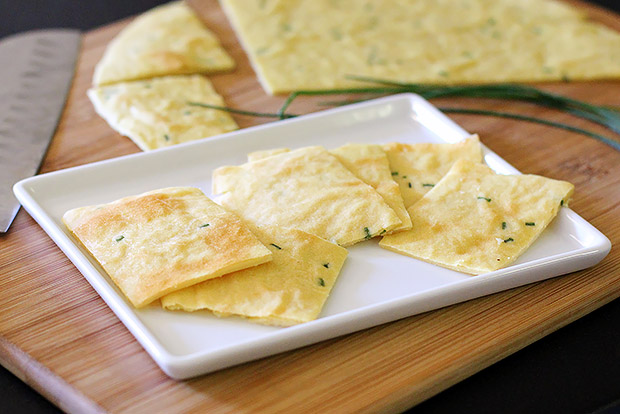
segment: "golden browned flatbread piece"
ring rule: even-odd
[[[272,325],[286,326],[310,321],[317,318],[335,282],[347,255],[346,249],[303,231],[272,226],[252,227],[253,232],[272,252],[273,260],[267,263],[203,282],[170,294],[161,298],[162,305],[165,309],[192,311],[206,308],[219,316],[241,316],[251,321]]]
[[[300,149],[272,156],[238,166],[219,167],[213,174],[213,193],[222,195],[219,199],[222,205],[256,225],[272,224],[284,227],[298,228],[343,246],[347,246],[390,231],[402,223],[397,215],[374,189],[363,182],[341,164],[337,158],[321,147],[306,147]]]
[[[102,59],[96,66],[93,81],[94,86],[171,75],[218,72],[234,68],[235,63],[221,46],[218,40],[203,24],[191,9],[181,1],[176,1],[152,9],[138,17],[122,30],[109,44]]]
[[[110,203],[73,209],[64,214],[63,221],[67,227],[101,265],[115,283],[135,307],[141,307],[164,295],[187,286],[228,273],[267,262],[271,259],[271,253],[251,232],[239,218],[208,199],[198,188],[178,187],[157,190],[134,196],[126,197]]]
[[[385,236],[380,242],[381,247],[454,270],[475,275],[493,271],[507,266],[516,260],[537,238],[552,220],[562,205],[566,205],[574,189],[572,184],[535,175],[498,175],[485,165],[462,159],[457,161],[445,177],[430,191],[408,210],[414,227],[410,230]]]

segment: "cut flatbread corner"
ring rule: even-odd
[[[474,275],[490,272],[510,265],[535,241],[556,215],[561,207],[566,205],[575,187],[570,183],[533,175],[501,175],[494,172],[488,166],[463,159],[456,162],[450,171],[437,185],[415,204],[408,209],[413,225],[411,230],[385,236],[379,243],[381,247],[453,270]]]
[[[239,128],[229,113],[201,106],[201,104],[224,106],[223,99],[214,89],[210,81],[202,75],[181,75],[161,77],[149,80],[126,82],[89,89],[88,95],[98,114],[107,121],[109,125],[119,133],[128,137],[138,145],[142,150],[147,151],[225,133]]]
[[[169,75],[218,72],[233,69],[236,64],[224,50],[215,35],[210,32],[191,9],[182,0],[173,2],[156,7],[139,16],[130,23],[110,42],[102,58],[96,66],[93,81],[93,85],[103,85]]]
[[[228,273],[267,262],[272,259],[271,251],[262,244],[239,218],[213,202],[198,189],[190,187],[171,187],[122,198],[111,203],[72,209],[64,214],[63,221],[67,227],[99,263],[118,287],[135,307],[142,307],[164,295],[196,283]]]

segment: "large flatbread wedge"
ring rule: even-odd
[[[411,228],[411,221],[405,207],[399,186],[392,177],[389,163],[385,152],[379,144],[347,144],[329,151],[335,156],[345,167],[364,182],[372,187],[382,196],[384,200],[395,212],[402,223],[391,231],[398,231]],[[248,154],[248,162],[290,151],[285,148],[276,148],[276,149],[256,151]]]
[[[456,2],[452,0],[421,1],[417,0],[313,0],[291,1],[269,0],[221,0],[222,4],[266,91],[275,94],[307,89],[311,90],[341,88],[364,85],[351,80],[347,75],[365,76],[409,82],[438,84],[543,81],[573,79],[620,78],[620,33],[589,20],[587,16],[562,2],[551,0],[472,0]]]
[[[217,199],[222,205],[256,225],[272,224],[284,227],[297,228],[343,246],[347,246],[387,232],[401,224],[397,215],[374,189],[363,182],[341,164],[337,158],[321,147],[315,146],[275,155],[238,166],[227,166],[216,169],[213,174],[213,193],[222,195]]]
[[[347,255],[347,250],[303,231],[272,226],[262,226],[252,228],[253,233],[272,251],[273,260],[267,263],[203,282],[164,296],[161,301],[163,307],[172,310],[193,311],[206,308],[219,316],[235,315],[244,317],[251,321],[265,324],[286,326],[310,321],[317,318],[338,276]]]
[[[574,186],[570,183],[533,175],[496,175],[488,166],[467,160],[459,160],[439,183],[419,201],[408,210],[413,222],[412,230],[385,236],[380,242],[381,247],[454,270],[475,275],[493,271],[507,266],[516,260],[539,236],[556,215],[561,206],[566,205],[573,192]]]
[[[472,136],[460,142],[452,144],[448,143],[418,143],[414,144],[396,143],[387,144],[383,146],[388,158],[394,180],[399,184],[405,207],[410,207],[439,182],[457,160],[463,158],[482,163],[482,149],[477,134]]]
[[[66,212],[63,217],[63,222],[101,265],[113,281],[135,307],[143,307],[159,297],[190,285],[228,273],[267,262],[271,259],[271,253],[251,232],[239,218],[208,199],[199,189],[188,187],[162,189],[120,199],[107,204],[77,208]]]
[[[213,73],[233,69],[235,64],[231,57],[226,53],[215,36],[203,24],[191,9],[180,0],[151,9],[134,20],[119,33],[109,44],[102,59],[96,66],[93,81],[94,85],[101,85],[171,75],[201,73]]]
[[[151,80],[128,82],[93,88],[88,91],[88,95],[98,114],[107,121],[109,125],[119,133],[128,137],[144,151],[156,149],[229,132],[239,128],[228,112],[198,106],[199,104],[224,105],[223,99],[216,92],[208,79],[200,75],[174,76],[156,78]]]

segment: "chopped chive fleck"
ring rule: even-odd
[[[503,230],[506,229],[507,225],[508,224],[504,221],[501,226]]]
[[[118,236],[115,240],[117,242],[119,242],[125,238],[124,235],[122,235]]]
[[[279,250],[281,250],[283,249],[279,246],[273,243],[269,244]]]
[[[392,172],[391,174],[392,176],[396,176],[400,173],[396,172]]]
[[[372,236],[368,227],[364,227],[365,239],[367,240],[371,238]]]
[[[168,141],[170,140],[170,136],[168,134],[164,134],[164,138],[167,142]]]
[[[563,198],[560,202],[560,206],[563,206],[564,205],[564,201]]]
[[[536,225],[535,222],[525,222],[525,225],[528,226],[534,226]]]
[[[328,268],[329,268],[329,263],[325,263],[324,262],[323,267]]]
[[[211,224],[208,223],[204,223],[206,224],[202,224],[201,226],[198,227],[202,228],[207,227]]]
[[[405,175],[403,175],[402,178],[405,179],[408,177]]]
[[[318,285],[323,287],[325,286],[325,282],[323,278],[318,278]]]
[[[512,242],[514,241],[514,239],[510,237],[511,238],[508,238],[502,241],[505,243]]]
[[[486,202],[491,202],[491,199],[486,197],[480,196],[479,196],[476,198],[480,200],[482,199],[488,201]]]
[[[410,188],[412,188],[412,184],[410,181],[408,184],[409,189]]]
[[[384,229],[378,234],[381,235],[382,235],[386,233],[386,230]]]
[[[425,187],[434,187],[434,184],[427,183],[423,183],[422,186]]]

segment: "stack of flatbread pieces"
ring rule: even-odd
[[[103,57],[96,67],[93,80],[94,87],[88,91],[88,95],[97,113],[109,123],[112,128],[131,139],[144,151],[160,148],[224,133],[238,128],[229,113],[199,106],[203,104],[224,106],[223,100],[204,75],[233,69],[236,64],[224,50],[215,35],[208,30],[190,8],[181,1],[175,1],[155,8],[138,17],[122,30],[107,47]]]
[[[220,0],[222,5],[250,59],[265,90],[272,94],[303,90],[316,90],[360,86],[349,75],[355,75],[406,82],[435,84],[578,80],[620,77],[620,33],[590,20],[584,13],[562,2],[553,0],[436,0],[432,1],[402,0]]]
[[[302,231],[275,226],[263,227],[249,225],[211,200],[198,189],[189,187],[175,187],[162,189],[120,199],[107,204],[77,208],[69,211],[63,217],[64,223],[103,268],[112,280],[135,307],[143,307],[160,298],[163,307],[190,311],[207,309],[221,316],[238,315],[257,322],[278,325],[288,325],[310,321],[318,316],[339,274],[347,255],[346,249]]]
[[[220,167],[213,172],[213,192],[218,195],[219,206],[196,188],[179,187],[157,190],[100,205],[76,208],[65,213],[63,221],[136,308],[158,300],[165,309],[189,311],[208,310],[219,316],[241,316],[255,322],[285,326],[317,319],[348,255],[345,247],[380,236],[381,247],[447,268],[474,275],[493,271],[512,264],[537,238],[572,196],[573,184],[533,175],[498,175],[483,163],[481,142],[476,134],[455,144],[425,143],[349,144],[330,150],[316,145],[292,150],[281,148],[250,153],[246,164]]]

